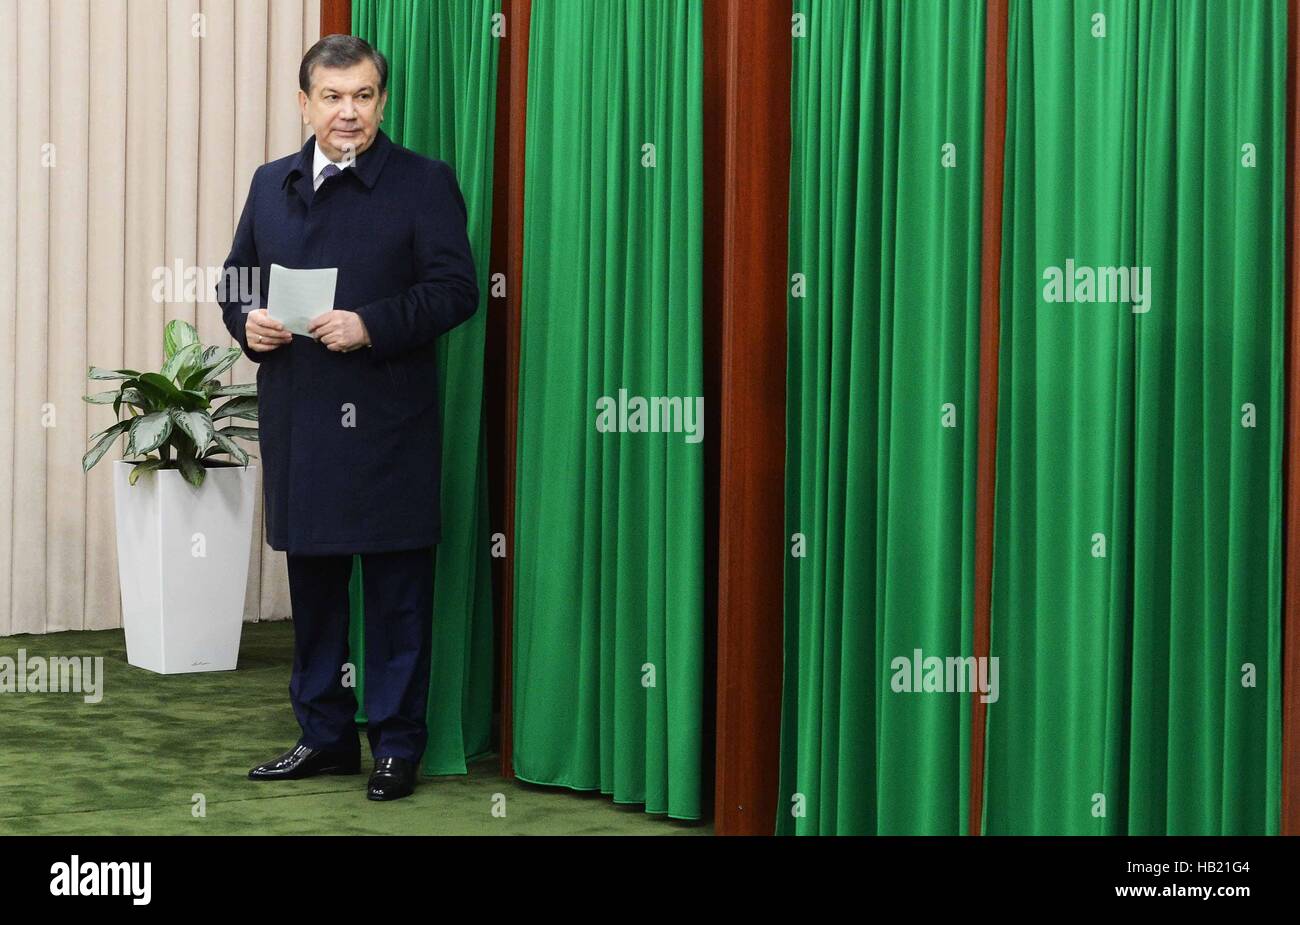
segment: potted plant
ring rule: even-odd
[[[238,438],[257,440],[258,430],[232,422],[257,419],[256,384],[225,385],[217,378],[237,361],[241,348],[203,347],[192,324],[173,319],[164,330],[165,361],[159,373],[89,367],[90,380],[121,380],[118,389],[83,396],[91,404],[112,404],[116,419],[125,407],[128,416],[90,437],[91,447],[82,460],[83,471],[89,471],[121,435],[128,438],[123,460],[114,460],[114,488],[119,574],[128,663],[160,674],[235,669],[237,661],[251,544],[256,469],[248,465],[249,454],[234,441]],[[214,410],[214,400],[229,398]]]

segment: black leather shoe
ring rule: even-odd
[[[408,796],[413,792],[415,781],[415,763],[399,757],[381,757],[376,759],[374,769],[368,781],[367,798],[373,800],[391,800]]]
[[[360,753],[351,755],[314,749],[300,743],[282,755],[249,771],[248,778],[255,780],[280,780],[299,779],[322,774],[336,774],[343,775],[360,773]]]

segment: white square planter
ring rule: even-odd
[[[207,468],[203,485],[199,489],[186,482],[177,468],[144,472],[133,486],[127,482],[133,462],[113,461],[118,562],[127,657],[130,665],[165,674],[235,669],[241,635],[254,512],[255,467],[221,466]]]

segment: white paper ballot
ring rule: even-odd
[[[269,315],[284,324],[287,329],[295,334],[312,336],[307,327],[313,318],[333,309],[338,267],[314,269],[291,269],[272,262],[266,307]]]

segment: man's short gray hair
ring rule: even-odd
[[[309,96],[313,69],[317,66],[338,69],[347,68],[367,60],[372,61],[379,75],[379,91],[381,95],[386,89],[388,74],[388,64],[384,56],[363,39],[353,35],[331,34],[322,38],[306,52],[300,65],[299,80],[302,91]]]

